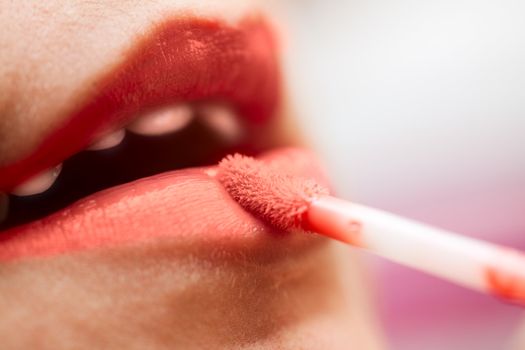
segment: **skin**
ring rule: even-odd
[[[160,239],[141,244],[99,249],[39,259],[26,259],[0,264],[0,337],[4,349],[107,349],[111,348],[144,349],[377,349],[382,347],[369,301],[370,290],[359,262],[347,249],[336,243],[317,237],[298,233],[281,240],[268,236],[262,239],[257,249],[240,248],[234,252],[219,246],[211,253],[175,239]],[[217,16],[233,21],[256,5],[249,1],[76,1],[64,0],[15,2],[0,0],[0,21],[7,30],[0,32],[0,135],[0,166],[25,156],[78,105],[93,81],[116,65],[120,56],[141,33],[166,14],[184,16],[190,13]],[[275,134],[291,140],[288,117],[276,127]],[[304,238],[304,249],[294,250],[287,240],[297,240],[297,234]]]
[[[512,347],[510,348],[515,350],[524,349],[525,347],[525,322],[521,322],[523,323],[518,327],[518,332],[517,330],[516,335],[514,338],[511,342]]]

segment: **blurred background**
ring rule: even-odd
[[[286,2],[290,36],[285,41],[290,88],[304,129],[325,161],[342,196],[360,202],[468,235],[525,249],[525,2],[505,0],[397,0],[298,0]],[[378,286],[377,297],[380,317],[390,348],[403,350],[466,349],[510,349],[517,329],[525,315],[520,309],[376,258],[367,256]]]

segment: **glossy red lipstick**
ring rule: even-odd
[[[47,217],[3,232],[0,236],[0,263],[16,260],[66,254],[98,248],[115,247],[163,239],[165,244],[187,245],[194,250],[237,252],[247,250],[255,253],[269,248],[276,237],[287,240],[282,247],[307,247],[320,241],[304,235],[283,235],[248,213],[232,199],[219,182],[210,174],[216,172],[217,167],[205,167],[178,170],[161,174],[105,190],[87,197]],[[323,184],[327,183],[319,164],[310,152],[292,148],[272,150],[260,156],[264,161],[292,164],[296,174],[310,177]]]
[[[227,101],[239,114],[251,123],[262,123],[273,115],[278,104],[280,91],[279,72],[275,36],[267,22],[261,16],[251,16],[234,25],[211,19],[192,18],[167,20],[154,28],[125,53],[123,61],[110,72],[100,77],[86,95],[84,103],[69,115],[64,124],[45,138],[32,154],[0,169],[0,191],[8,192],[17,185],[40,171],[53,166],[86,147],[94,137],[113,127],[120,126],[148,109],[180,101],[188,102],[204,100],[214,100]]]

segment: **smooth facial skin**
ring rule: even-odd
[[[371,293],[361,266],[349,249],[320,237],[296,233],[283,237],[267,234],[267,227],[246,217],[252,221],[260,238],[255,246],[214,245],[212,250],[204,242],[213,232],[203,232],[200,239],[161,238],[117,247],[107,247],[39,258],[28,258],[0,263],[0,338],[3,349],[288,349],[377,349],[382,347],[369,299]],[[0,70],[0,167],[29,155],[53,128],[57,127],[93,88],[93,82],[113,68],[137,38],[165,16],[212,16],[232,22],[258,7],[253,1],[220,0],[98,1],[61,0],[16,2],[0,0]],[[171,227],[182,238],[187,227]],[[288,134],[283,122],[279,134]],[[0,204],[5,201],[0,193]]]

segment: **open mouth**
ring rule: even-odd
[[[251,142],[262,129],[253,132],[238,115],[232,107],[220,102],[213,101],[190,104],[180,104],[162,107],[134,120],[125,128],[114,131],[91,144],[86,150],[75,154],[65,160],[59,165],[48,169],[14,188],[9,198],[9,208],[1,227],[8,228],[36,220],[55,212],[80,199],[105,189],[168,171],[214,164],[228,153],[239,152],[255,155],[270,146],[264,142]]]
[[[260,16],[251,16],[232,26],[216,20],[190,19],[168,21],[158,26],[128,53],[122,63],[95,83],[97,93],[89,96],[81,107],[72,112],[65,123],[44,139],[33,153],[0,169],[0,189],[11,194],[3,199],[4,218],[0,225],[0,258],[9,259],[30,255],[45,255],[100,245],[102,241],[126,240],[143,235],[136,230],[138,225],[149,225],[156,232],[169,231],[169,227],[155,227],[151,220],[162,220],[181,227],[196,219],[196,206],[190,214],[176,200],[183,201],[197,193],[208,200],[199,209],[217,211],[218,202],[224,203],[227,197],[216,183],[211,186],[202,167],[214,164],[225,155],[236,151],[251,155],[290,144],[281,136],[279,111],[280,76],[275,39],[269,25]],[[207,228],[217,233],[219,224],[229,231],[228,215],[218,215],[215,221],[206,219]],[[150,215],[156,211],[170,212],[170,221],[161,215]],[[114,233],[117,220],[120,230],[128,233],[119,236]],[[86,238],[86,232],[96,232],[95,239]],[[131,218],[133,229],[122,223]],[[224,205],[237,211],[235,202]],[[215,194],[217,203],[209,199]],[[147,217],[140,217],[147,210]]]

